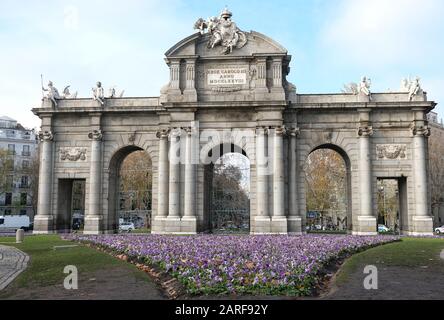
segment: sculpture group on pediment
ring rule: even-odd
[[[242,48],[247,42],[247,38],[244,32],[239,29],[234,21],[231,20],[232,14],[226,7],[222,12],[219,17],[212,17],[207,20],[200,18],[194,23],[194,28],[199,30],[201,34],[205,34],[206,30],[210,35],[210,39],[207,45],[208,48],[212,49],[217,46],[223,46],[222,54],[228,54],[232,53],[234,48]]]

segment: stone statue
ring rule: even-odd
[[[351,83],[345,84],[343,86],[342,93],[355,94],[356,96],[359,92],[358,88],[358,84],[354,82],[349,82]]]
[[[412,81],[408,80],[410,79],[404,78],[401,80],[400,91],[401,92],[409,92],[410,82]]]
[[[104,90],[102,86],[100,81],[98,81],[95,88],[92,88],[93,95],[93,99],[97,101],[99,101],[102,106],[104,105]]]
[[[420,79],[421,78],[417,77],[412,81],[410,82],[409,89],[409,100],[411,101],[415,95],[416,95],[422,92],[422,89],[420,83]]]
[[[63,98],[66,99],[74,99],[76,98],[78,93],[77,94],[77,90],[75,93],[71,94],[69,90],[70,86],[71,85],[69,85],[65,87],[63,91]]]
[[[50,99],[53,103],[56,108],[58,104],[56,100],[61,98],[57,89],[57,88],[54,87],[52,81],[49,81],[48,86],[48,88],[44,88],[42,85],[42,90],[45,91],[47,91],[47,93],[45,97],[46,99]]]
[[[119,97],[120,99],[123,95],[125,91],[126,90],[122,90],[118,95],[116,92],[116,91],[115,87],[111,87],[110,89],[109,87],[109,91],[108,98],[114,98]]]
[[[214,47],[219,45],[223,47],[222,55],[232,53],[233,48],[242,48],[247,42],[247,37],[237,26],[231,19],[232,14],[226,7],[221,13],[219,18],[214,17],[210,18],[206,21],[200,17],[195,23],[194,28],[200,30],[200,33],[204,35],[206,28],[211,36],[209,41],[207,47],[213,49]]]
[[[370,89],[371,85],[371,79],[366,77],[367,76],[363,76],[361,79],[358,90],[359,90],[359,93],[362,93],[367,96],[371,97],[371,93]]]

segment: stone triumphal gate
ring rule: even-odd
[[[281,45],[257,32],[242,32],[231,19],[231,13],[226,10],[219,17],[206,21],[200,18],[194,26],[200,31],[182,40],[165,53],[170,72],[170,81],[162,90],[159,98],[138,98],[106,97],[99,82],[92,98],[62,97],[50,87],[41,107],[32,110],[42,120],[38,214],[35,218],[35,233],[63,232],[71,228],[71,197],[73,181],[82,179],[86,184],[85,211],[85,233],[111,233],[118,228],[119,169],[124,158],[133,151],[146,150],[152,161],[153,170],[152,193],[152,233],[189,233],[206,232],[210,226],[211,178],[205,168],[226,152],[239,152],[248,157],[251,163],[250,200],[250,230],[252,234],[298,234],[305,230],[306,210],[304,165],[310,153],[321,148],[332,148],[344,158],[347,170],[347,210],[349,231],[359,235],[375,234],[377,229],[377,179],[397,179],[399,188],[400,227],[404,234],[432,234],[432,219],[429,210],[427,141],[429,133],[426,115],[436,104],[429,101],[417,82],[401,92],[371,93],[369,81],[365,78],[348,93],[336,94],[297,94],[295,86],[286,80],[291,57]]]

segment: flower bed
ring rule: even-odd
[[[340,236],[326,235],[284,236],[223,236],[207,235],[185,236],[145,235],[71,235],[64,237],[68,240],[87,242],[102,248],[109,249],[118,254],[124,254],[132,259],[145,264],[158,266],[179,280],[191,294],[226,294],[230,293],[303,296],[310,295],[318,284],[320,272],[325,265],[346,255],[352,254],[370,247],[396,241],[399,237],[383,236],[362,237],[345,235]]]

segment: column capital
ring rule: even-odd
[[[276,137],[277,136],[283,136],[287,134],[287,128],[284,126],[276,126],[278,127],[274,127]]]
[[[267,127],[263,126],[259,126],[257,127],[256,128],[256,136],[263,135],[267,135],[269,133],[269,129]]]
[[[182,127],[182,130],[184,130],[187,136],[191,136],[193,133],[195,128],[190,126],[191,127]]]
[[[431,135],[431,131],[429,127],[426,125],[418,125],[414,122],[411,123],[410,129],[412,133],[413,136],[419,136],[428,137]]]
[[[180,137],[182,132],[181,133],[182,129],[180,127],[176,127],[172,129],[169,132],[169,136],[172,138]]]
[[[362,126],[361,125],[358,129],[358,133],[357,131],[359,137],[368,137],[372,136],[374,132],[372,126],[366,125]]]
[[[102,131],[99,128],[98,130],[94,130],[88,134],[88,138],[91,140],[97,141],[101,141],[103,137]]]
[[[156,137],[160,139],[167,139],[169,135],[170,131],[170,129],[162,129],[164,130],[160,130],[156,132]]]
[[[287,130],[287,134],[292,137],[298,137],[300,134],[300,129],[297,127],[291,127],[293,128],[288,128]]]
[[[42,141],[53,141],[54,137],[53,133],[50,131],[40,131],[38,135],[39,140]]]

